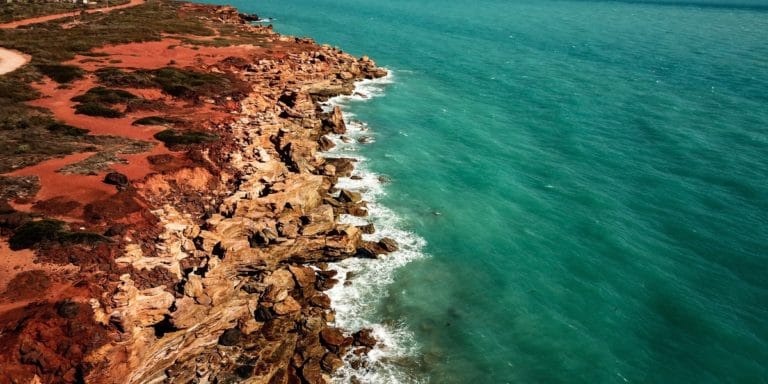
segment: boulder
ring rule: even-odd
[[[56,304],[56,311],[58,315],[64,318],[71,319],[77,317],[79,313],[79,304],[68,299],[60,302]]]
[[[325,355],[321,361],[321,365],[322,369],[329,373],[332,373],[343,366],[343,362],[339,356],[333,353],[325,353]]]
[[[295,285],[293,274],[287,269],[282,269],[275,271],[268,276],[264,278],[263,283],[273,285],[277,288],[281,289],[292,290]]]
[[[240,341],[243,335],[241,331],[237,328],[232,328],[224,331],[224,332],[219,338],[218,343],[223,346],[232,346],[237,345]]]
[[[128,177],[126,175],[116,172],[110,172],[105,176],[104,181],[106,184],[115,185],[119,187],[124,187],[128,185],[129,181]]]
[[[266,340],[271,341],[276,341],[282,339],[289,331],[293,330],[295,325],[294,321],[288,318],[280,317],[279,318],[275,318],[268,321],[262,326],[261,330],[262,334]]]
[[[366,234],[373,234],[375,233],[375,229],[374,224],[370,223],[365,225],[356,227],[363,233]]]
[[[362,201],[362,197],[361,193],[342,189],[338,198],[339,201],[346,203],[358,203]]]
[[[322,120],[322,126],[323,132],[331,132],[337,134],[344,134],[346,131],[346,127],[340,107],[335,106],[332,112],[328,116]]]
[[[381,248],[382,248],[387,252],[394,252],[398,250],[399,248],[396,241],[390,238],[386,237],[381,239],[378,243]]]
[[[312,268],[299,266],[289,266],[289,271],[292,273],[296,283],[300,287],[304,289],[314,286],[316,280],[316,276],[315,272]]]
[[[327,383],[323,376],[319,358],[313,358],[306,362],[301,369],[301,375],[304,381],[308,384],[323,384]]]
[[[327,151],[335,147],[335,145],[331,139],[325,136],[323,136],[318,140],[319,150],[322,151]]]
[[[296,300],[289,296],[285,300],[274,305],[274,312],[278,315],[288,315],[286,314],[297,312],[301,310],[301,306]]]
[[[321,293],[319,293],[311,297],[309,301],[311,305],[321,308],[326,309],[330,309],[331,305],[331,300],[329,296],[325,294]]]
[[[265,305],[260,305],[256,310],[254,313],[254,317],[256,321],[262,322],[266,322],[273,319],[275,317],[271,309],[271,308],[264,306]]]
[[[372,333],[372,329],[365,328],[367,329],[362,329],[353,335],[354,341],[354,346],[363,346],[367,347],[372,348],[376,345],[377,341]]]
[[[350,206],[346,209],[347,213],[353,216],[360,217],[366,217],[368,216],[368,212],[366,208],[364,206],[360,205],[354,205]]]
[[[273,284],[269,285],[260,298],[264,301],[274,303],[281,302],[285,300],[289,297],[288,294],[288,289],[279,287]]]
[[[320,337],[321,341],[329,350],[337,353],[341,351],[342,348],[347,341],[340,329],[336,328],[324,328],[320,333]]]

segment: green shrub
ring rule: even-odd
[[[224,95],[242,93],[247,93],[248,89],[244,83],[224,74],[206,73],[169,67],[158,69],[149,72],[153,75],[153,80],[162,90],[170,95],[177,97],[190,98],[195,98],[199,96],[205,96]]]
[[[110,118],[119,118],[124,116],[124,113],[99,103],[94,103],[90,102],[88,103],[79,104],[75,106],[76,114],[83,114],[89,116],[101,117]]]
[[[154,81],[168,94],[179,97],[187,96],[191,96],[194,91],[206,86],[214,85],[220,82],[221,78],[216,75],[185,70],[169,67],[151,71],[154,76]]]
[[[84,76],[84,71],[79,67],[70,65],[52,64],[39,64],[35,66],[41,73],[49,77],[59,83],[69,83]]]
[[[114,89],[102,87],[93,87],[84,94],[73,98],[70,100],[82,103],[93,103],[112,104],[125,103],[131,100],[137,99],[139,97],[127,91],[119,89]]]
[[[63,230],[64,222],[56,220],[46,219],[44,220],[28,222],[17,229],[13,236],[9,240],[10,249],[17,250],[30,248],[44,241],[53,241],[57,239],[59,235]]]
[[[70,125],[59,123],[52,123],[45,128],[51,132],[71,136],[85,136],[89,131],[86,129],[78,128]]]
[[[218,139],[215,135],[207,134],[209,133],[190,131],[181,133],[171,129],[170,129],[159,132],[153,136],[158,140],[166,144],[165,145],[169,147],[181,145],[201,144],[202,143],[214,141]]]
[[[150,116],[148,117],[141,118],[133,122],[133,125],[174,125],[178,124],[183,123],[183,120],[176,118],[172,117],[156,116]]]
[[[126,103],[126,112],[147,111],[163,111],[171,108],[161,100],[155,100],[139,98],[131,100]]]
[[[24,224],[16,230],[14,234],[9,240],[9,244],[12,250],[28,249],[45,242],[57,242],[61,244],[84,244],[91,245],[111,241],[103,236],[95,233],[87,232],[71,232],[64,229],[64,222],[57,220],[47,219],[36,221],[31,221]]]
[[[121,69],[113,67],[105,67],[94,71],[100,83],[108,86],[117,87],[149,88],[155,86],[155,83],[152,78],[152,75],[146,71],[127,72]]]
[[[64,232],[59,234],[59,242],[66,244],[81,244],[92,245],[104,242],[109,242],[109,239],[101,235],[96,233],[86,232]]]

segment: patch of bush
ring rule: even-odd
[[[64,222],[56,220],[46,219],[44,220],[28,222],[17,229],[14,234],[9,240],[9,245],[12,250],[18,250],[30,248],[44,241],[54,241],[63,230]]]
[[[90,103],[85,103],[76,105],[75,108],[76,114],[81,114],[89,116],[101,117],[110,118],[119,118],[124,116],[123,112],[119,111],[102,104],[89,102]]]
[[[59,83],[69,83],[84,76],[84,71],[79,67],[70,65],[52,64],[39,64],[35,66],[41,73],[49,77]]]
[[[104,52],[84,52],[80,53],[81,56],[96,57],[110,57],[110,55],[108,53]]]
[[[65,230],[64,222],[57,220],[47,219],[36,221],[31,221],[24,224],[17,229],[14,234],[9,240],[10,247],[14,250],[28,249],[45,242],[57,242],[61,244],[84,244],[91,245],[110,241],[105,237],[96,233],[86,232],[72,232]]]
[[[202,132],[189,131],[185,132],[178,132],[169,128],[154,135],[156,139],[163,142],[166,146],[171,147],[181,145],[186,145],[199,144],[214,141],[218,139],[217,136]]]
[[[247,84],[225,74],[205,73],[169,67],[167,67],[149,71],[153,76],[154,81],[162,90],[168,94],[176,97],[193,98],[200,96],[215,96],[234,95],[240,93],[247,93],[249,90]]]
[[[85,136],[89,131],[86,129],[78,128],[70,125],[59,123],[52,123],[46,127],[47,130],[53,133],[71,136]]]
[[[149,88],[155,86],[155,83],[152,78],[152,75],[146,71],[127,72],[119,68],[113,67],[105,67],[94,71],[100,83],[108,86],[117,87]]]
[[[110,241],[105,237],[97,233],[85,232],[64,232],[60,233],[59,242],[66,244],[81,244],[92,245],[100,243]]]
[[[192,96],[195,91],[205,87],[214,85],[221,81],[220,76],[204,73],[185,70],[169,67],[152,71],[156,83],[167,93],[177,97]]]
[[[31,87],[28,83],[34,72],[29,66],[25,66],[11,73],[0,76],[0,108],[11,103],[27,101],[32,100],[39,97],[39,93]],[[1,116],[6,114],[0,113]]]
[[[82,103],[95,103],[110,104],[127,103],[128,101],[138,99],[139,97],[125,90],[102,87],[93,87],[84,94],[75,97],[70,100]]]
[[[167,104],[160,100],[155,100],[139,98],[140,99],[136,99],[128,101],[126,105],[126,112],[149,111],[164,111],[170,108]]]
[[[166,93],[175,97],[188,98],[194,98],[198,96],[217,96],[245,94],[251,90],[246,83],[226,74],[200,72],[172,67],[166,67],[154,70],[140,70],[129,72],[113,67],[106,67],[97,70],[95,73],[100,83],[110,87],[148,88],[159,87]]]
[[[183,123],[183,120],[176,118],[172,117],[156,116],[150,116],[148,117],[141,118],[133,122],[133,125],[174,125],[178,124]]]

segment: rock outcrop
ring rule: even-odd
[[[95,372],[87,379],[97,382],[108,382],[107,372],[125,371],[127,383],[191,382],[324,383],[343,363],[341,358],[353,344],[371,347],[376,343],[368,331],[350,336],[351,331],[328,327],[334,318],[329,297],[322,292],[336,284],[332,271],[323,271],[317,264],[361,255],[372,257],[397,249],[390,241],[372,244],[363,241],[360,228],[339,223],[340,214],[365,215],[365,203],[359,193],[343,190],[336,196],[332,191],[338,177],[351,174],[352,162],[346,159],[323,159],[316,152],[330,148],[326,133],[343,134],[346,129],[339,107],[327,114],[319,111],[317,94],[326,97],[349,91],[356,80],[386,75],[369,59],[356,59],[333,48],[302,43],[301,50],[282,59],[259,59],[239,75],[252,84],[255,93],[241,102],[235,120],[226,128],[233,144],[219,167],[231,170],[222,186],[237,187],[212,193],[221,199],[202,221],[195,220],[175,206],[167,205],[154,210],[164,229],[151,253],[135,245],[127,246],[119,262],[137,270],[165,269],[178,280],[174,285],[139,289],[127,274],[106,308],[97,308],[101,320],[120,329],[120,343],[103,347],[103,356],[127,350],[127,359],[114,363],[112,369]],[[150,202],[173,192],[173,187],[146,187],[141,191]],[[151,185],[163,185],[162,180],[154,180]],[[275,41],[284,38],[273,33]]]
[[[86,299],[39,305],[30,315],[38,323],[1,340],[11,353],[0,356],[0,363],[19,364],[47,382],[130,383],[326,383],[349,350],[370,350],[376,343],[370,331],[333,328],[334,315],[327,291],[339,282],[325,264],[351,257],[375,257],[398,249],[393,240],[365,241],[363,235],[375,232],[373,227],[341,224],[340,215],[367,216],[366,203],[359,192],[335,189],[339,177],[350,177],[354,168],[353,159],[321,157],[318,153],[334,147],[327,135],[347,132],[340,107],[324,113],[318,103],[336,95],[352,93],[355,81],[387,75],[369,57],[357,58],[313,41],[278,35],[270,27],[250,26],[233,8],[190,5],[185,9],[211,25],[226,25],[245,35],[257,35],[270,50],[245,47],[237,57],[209,55],[198,61],[194,70],[227,75],[250,85],[252,92],[242,98],[209,94],[190,103],[208,115],[226,116],[216,121],[187,121],[219,140],[193,144],[182,153],[155,155],[146,159],[157,171],[137,177],[111,171],[102,182],[118,187],[116,193],[82,206],[83,224],[99,232],[65,232],[96,243],[83,248],[66,245],[37,249],[39,258],[62,264],[75,260],[80,279],[72,289]],[[0,224],[12,221],[16,227],[32,219],[2,202]],[[57,337],[65,337],[58,345],[42,348]],[[9,325],[28,321],[19,314]],[[60,336],[65,327],[72,328],[70,336]],[[115,190],[99,182],[99,187]]]

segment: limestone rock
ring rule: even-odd
[[[243,336],[243,333],[237,328],[233,328],[231,329],[227,329],[219,338],[218,344],[225,346],[233,346],[238,344]]]
[[[363,346],[371,348],[375,346],[377,342],[375,338],[372,333],[372,329],[365,328],[357,332],[353,335],[354,341],[354,345],[359,346]]]
[[[342,189],[339,196],[338,200],[345,203],[358,203],[363,200],[362,199],[362,195],[358,192],[350,191]]]
[[[274,310],[276,314],[281,315],[286,315],[290,313],[297,312],[301,310],[301,306],[296,300],[289,296],[285,300],[274,305]]]
[[[315,272],[312,268],[292,265],[288,267],[290,272],[292,273],[297,284],[302,288],[313,287],[316,280],[316,276]]]

